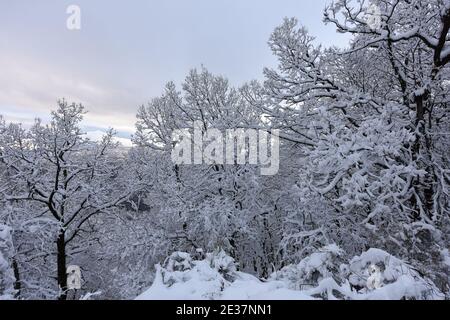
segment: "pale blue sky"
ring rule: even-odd
[[[165,82],[172,80],[179,83],[183,80],[190,68],[204,66],[214,73],[226,75],[232,84],[238,85],[252,79],[262,79],[262,69],[266,66],[275,66],[276,62],[267,45],[267,41],[274,28],[282,22],[283,17],[297,17],[322,44],[344,46],[349,39],[334,32],[333,26],[325,26],[322,22],[322,12],[328,0],[166,0],[152,1],[74,0],[70,1],[58,0],[0,0],[0,112],[9,120],[28,122],[36,116],[46,118],[58,98],[84,103],[89,111],[85,123],[87,130],[95,130],[111,126],[118,129],[124,137],[133,131],[137,107],[162,92]],[[81,9],[82,30],[70,32],[66,27],[66,7],[71,4],[77,4]]]

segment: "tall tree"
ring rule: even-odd
[[[79,126],[85,109],[80,105],[59,101],[57,110],[52,113],[52,119],[50,125],[44,125],[38,119],[30,130],[25,130],[19,125],[2,123],[0,160],[4,165],[10,180],[16,187],[2,190],[6,200],[11,203],[32,202],[41,214],[53,218],[58,225],[58,230],[55,239],[57,263],[57,281],[60,291],[59,299],[67,299],[67,280],[66,269],[71,252],[68,250],[80,241],[82,232],[88,237],[89,230],[95,226],[96,216],[102,213],[107,213],[126,200],[134,191],[132,183],[122,183],[119,178],[122,162],[118,160],[124,157],[116,149],[116,145],[113,141],[113,130],[109,130],[100,143],[94,143],[85,138]]]

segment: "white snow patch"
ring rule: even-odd
[[[348,265],[344,264],[336,268],[337,262],[343,252],[336,246],[328,246],[305,258],[297,265],[290,265],[273,274],[265,282],[249,274],[237,271],[233,259],[222,251],[206,254],[205,260],[194,260],[189,254],[181,252],[174,252],[166,261],[164,267],[156,265],[156,276],[152,286],[135,299],[139,300],[222,300],[299,300],[322,299],[383,300],[416,299],[440,299],[444,297],[431,282],[421,277],[416,271],[401,260],[380,249],[370,249],[359,256],[353,258]],[[370,290],[366,287],[367,273],[367,267],[374,264],[382,265],[383,281],[380,288]],[[308,282],[307,286],[299,285]],[[355,286],[361,288],[356,291]]]

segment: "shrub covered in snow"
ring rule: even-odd
[[[420,275],[419,272],[401,260],[380,249],[371,249],[353,258],[347,263],[343,263],[343,251],[335,245],[329,245],[305,258],[298,265],[290,265],[277,272],[273,273],[267,280],[260,280],[253,276],[236,270],[234,259],[229,256],[222,250],[218,250],[212,253],[207,253],[205,260],[195,260],[188,253],[176,252],[170,255],[166,261],[164,267],[156,266],[157,272],[153,286],[137,298],[142,300],[159,299],[315,299],[352,299],[356,300],[371,299],[439,299],[444,297],[431,281]],[[368,283],[370,269],[374,266],[379,275],[379,283],[375,286]]]
[[[441,299],[445,296],[436,288],[432,281],[419,274],[419,272],[403,261],[380,249],[372,248],[358,256],[352,258],[348,264],[341,264],[338,276],[333,275],[320,281],[317,287],[307,290],[309,294],[329,299],[339,298],[360,300],[365,299],[377,300],[424,299]],[[371,271],[379,272],[376,286],[372,281]]]
[[[432,281],[423,277],[419,272],[403,261],[380,249],[371,248],[359,256],[352,258],[348,266],[348,279],[353,288],[363,288],[362,291],[368,293],[372,298],[403,299],[426,299],[437,298],[441,295],[435,286]],[[381,288],[372,292],[366,288],[369,266],[373,265],[378,266],[381,272]]]
[[[333,244],[322,248],[317,252],[313,253],[301,260],[299,264],[295,265],[290,265],[285,267],[279,271],[274,273],[271,278],[273,279],[286,281],[289,287],[293,289],[300,290],[316,286],[319,282],[325,278],[332,277],[339,274],[340,257],[343,252],[339,247]]]
[[[166,270],[171,271],[169,272],[179,271],[183,271],[190,270],[193,266],[192,260],[191,256],[187,253],[183,252],[174,252],[166,259],[165,266]]]
[[[220,264],[218,259],[214,259],[216,255],[208,255],[208,259],[195,261],[188,253],[182,252],[174,252],[166,260],[164,266],[157,265],[155,279],[152,286],[140,299],[214,299],[218,297],[225,287],[230,283],[224,278],[220,272]],[[225,255],[222,255],[222,261],[228,260]]]
[[[234,259],[225,253],[225,251],[221,249],[218,249],[212,253],[208,253],[206,256],[206,260],[210,263],[210,267],[218,271],[225,279],[229,281],[233,281],[236,275],[237,268]]]
[[[10,266],[10,259],[12,255],[12,241],[11,236],[10,229],[7,225],[0,224],[0,300],[5,299],[12,299],[14,292],[13,283],[14,285],[14,277],[13,272]]]

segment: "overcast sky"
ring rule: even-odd
[[[148,1],[78,0],[67,1],[59,0],[0,0],[0,113],[10,120],[30,123],[36,115],[46,121],[50,110],[55,108],[56,100],[63,97],[70,101],[82,102],[89,112],[84,123],[85,130],[95,132],[110,127],[117,129],[122,137],[126,137],[133,132],[137,107],[161,93],[167,81],[182,82],[189,69],[203,65],[212,72],[227,76],[232,84],[239,85],[251,79],[262,79],[262,69],[266,66],[275,66],[276,62],[267,45],[267,41],[274,28],[282,22],[283,17],[297,17],[322,44],[344,46],[348,40],[345,36],[337,34],[332,26],[325,26],[322,21],[322,12],[328,0],[170,0]],[[81,7],[81,30],[71,31],[66,28],[67,8],[71,3]]]

